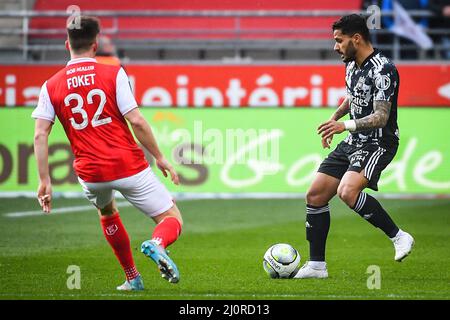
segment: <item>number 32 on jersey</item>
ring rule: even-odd
[[[87,127],[89,123],[88,115],[86,111],[83,109],[84,105],[84,101],[81,95],[76,93],[72,93],[67,95],[64,100],[65,106],[70,106],[70,102],[73,100],[77,100],[77,105],[71,109],[73,114],[80,114],[83,120],[81,123],[77,123],[74,118],[70,118],[71,125],[77,130],[81,130]],[[87,104],[93,104],[93,96],[100,96],[100,102],[98,107],[91,121],[92,127],[96,127],[110,123],[112,121],[111,117],[100,119],[100,117],[106,102],[106,95],[104,91],[100,89],[92,89],[87,96]]]

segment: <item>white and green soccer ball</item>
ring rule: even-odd
[[[271,278],[292,278],[296,274],[300,267],[300,262],[301,258],[299,252],[292,246],[288,244],[283,243],[279,243],[271,246],[264,255],[263,264],[264,269]]]

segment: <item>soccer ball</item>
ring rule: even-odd
[[[300,267],[300,262],[301,258],[299,252],[293,247],[288,244],[280,243],[272,246],[268,249],[264,255],[263,264],[264,269],[268,275],[272,278],[291,278],[296,274]]]

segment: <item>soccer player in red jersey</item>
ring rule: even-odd
[[[81,16],[76,23],[70,23],[67,29],[68,39],[65,47],[70,51],[71,59],[66,66],[44,83],[41,89],[38,105],[31,115],[35,120],[34,150],[37,162],[39,175],[38,200],[44,212],[51,213],[52,190],[48,166],[48,138],[56,116],[61,123],[70,142],[74,156],[74,170],[88,200],[97,207],[104,235],[114,252],[126,275],[126,282],[116,289],[121,290],[140,290],[144,288],[142,279],[134,263],[127,231],[122,223],[114,199],[114,192],[118,191],[133,205],[157,223],[151,239],[142,243],[141,251],[156,263],[163,278],[172,283],[179,282],[179,271],[165,249],[178,238],[182,227],[182,217],[169,192],[151,170],[142,150],[136,143],[128,126],[129,123],[137,139],[155,158],[157,167],[162,171],[165,177],[170,176],[173,183],[178,184],[179,180],[176,172],[160,151],[150,126],[140,112],[130,87],[126,73],[121,67],[96,63],[95,56],[98,45],[97,41],[100,28],[98,18]]]

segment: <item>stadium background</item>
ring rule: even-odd
[[[65,269],[59,269],[61,284],[37,289],[34,283],[46,279],[44,261],[52,261],[58,251],[54,243],[65,243],[77,257],[84,257],[84,249],[110,260],[110,253],[98,237],[94,213],[89,209],[71,168],[72,154],[61,127],[57,124],[50,137],[50,168],[55,196],[55,216],[41,221],[33,197],[38,182],[33,152],[33,121],[30,116],[42,83],[63,66],[69,57],[64,47],[66,19],[77,12],[100,17],[103,29],[101,41],[105,63],[121,63],[128,73],[136,98],[153,129],[164,153],[173,161],[203,155],[203,162],[174,165],[183,179],[180,187],[165,183],[178,200],[187,220],[184,238],[174,246],[174,254],[189,272],[190,256],[182,251],[197,251],[199,265],[206,254],[224,249],[216,263],[224,268],[218,271],[211,265],[211,271],[225,274],[230,280],[214,286],[212,278],[195,278],[175,292],[156,281],[154,293],[131,298],[332,298],[448,298],[449,275],[447,270],[428,287],[420,287],[421,276],[403,277],[406,288],[393,286],[384,291],[367,291],[364,270],[355,271],[349,261],[362,259],[367,267],[373,258],[380,266],[391,252],[385,248],[373,251],[378,234],[361,223],[334,199],[338,231],[330,236],[330,252],[335,253],[336,265],[359,274],[357,278],[362,287],[354,285],[346,273],[333,279],[329,289],[313,290],[316,284],[308,284],[302,293],[289,284],[257,283],[266,280],[259,261],[269,244],[283,241],[293,243],[307,256],[303,227],[304,219],[303,196],[320,161],[330,151],[321,149],[315,128],[330,115],[345,93],[343,64],[333,49],[330,26],[339,16],[352,12],[368,13],[367,8],[374,4],[382,8],[379,29],[372,30],[372,43],[393,58],[400,72],[399,119],[401,142],[397,156],[383,174],[378,195],[395,217],[417,232],[423,243],[442,244],[432,254],[418,251],[406,271],[411,272],[437,259],[436,269],[448,270],[450,174],[449,132],[448,127],[450,99],[449,54],[450,29],[444,1],[400,1],[416,25],[431,38],[432,47],[422,48],[424,42],[411,40],[424,37],[420,30],[409,40],[391,32],[397,20],[391,1],[264,1],[142,1],[104,1],[0,0],[0,194],[2,265],[25,270],[31,263],[37,272],[21,282],[8,273],[1,275],[2,298],[123,297],[109,291],[98,295],[93,271],[79,294],[67,290]],[[345,230],[362,242],[368,256],[350,258],[345,264],[337,258],[350,256]],[[248,285],[248,275],[231,270],[232,262],[241,261],[238,253],[228,253],[236,245],[245,256],[244,260],[258,276]],[[142,224],[153,226],[122,203],[129,225],[136,235],[136,244],[146,234],[137,227]],[[223,149],[229,131],[235,134],[258,133],[252,138],[245,136],[243,147],[230,153]],[[249,157],[255,147],[278,146],[280,154],[269,162]],[[396,282],[395,268],[389,263],[384,270]],[[193,141],[181,143],[178,138],[184,131]],[[207,237],[210,246],[201,253],[194,245],[203,246]],[[217,237],[233,238],[225,247]],[[74,224],[83,224],[83,240]],[[55,232],[40,234],[39,229],[44,226]],[[111,260],[109,273],[119,274]],[[71,259],[63,255],[61,266]],[[108,280],[105,274],[99,282],[106,284]],[[30,260],[22,259],[32,251]],[[21,239],[30,239],[26,246]],[[93,259],[84,265],[96,264]]]

